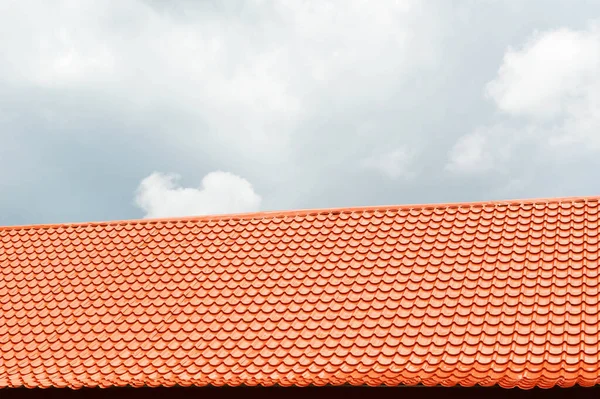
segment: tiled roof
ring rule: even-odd
[[[600,381],[599,198],[587,198],[416,206],[342,209],[255,214],[173,220],[145,220],[120,222],[0,228],[0,387],[37,387],[217,385],[323,385],[327,384],[384,385],[494,385],[513,387],[593,385]]]

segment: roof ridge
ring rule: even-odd
[[[129,219],[100,221],[18,225],[6,226],[0,226],[0,230],[15,230],[46,229],[63,227],[100,226],[134,224],[151,224],[163,222],[179,223],[178,222],[225,220],[243,220],[269,217],[274,218],[281,216],[306,216],[327,213],[358,212],[386,210],[435,209],[444,208],[449,209],[465,207],[474,207],[512,205],[529,205],[559,203],[572,203],[579,202],[600,201],[600,195],[592,196],[548,197],[517,199],[438,203],[430,203],[395,205],[384,205],[326,208],[314,208],[290,210],[279,210],[239,213],[173,217],[138,219]]]

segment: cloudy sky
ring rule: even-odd
[[[89,0],[50,1],[0,0],[0,225],[72,222],[289,209],[466,201],[600,194],[600,2],[596,0],[351,0],[327,1],[277,0],[131,1]]]

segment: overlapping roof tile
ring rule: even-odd
[[[0,228],[0,387],[168,386],[177,385],[342,385],[495,385],[524,388],[597,384],[600,379],[600,337],[599,198],[581,198],[439,205],[322,210],[179,219]]]

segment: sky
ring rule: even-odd
[[[6,0],[0,2],[0,225],[47,224],[299,209],[456,202],[594,195],[600,195],[600,4],[598,0],[272,0],[136,1],[78,0]]]

